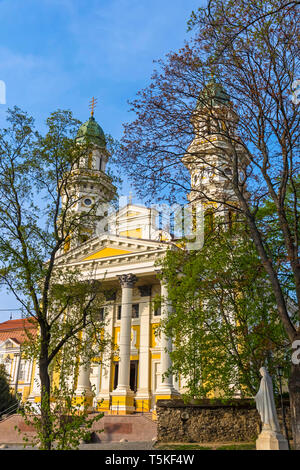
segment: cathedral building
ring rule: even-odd
[[[163,258],[168,249],[174,250],[178,249],[171,235],[157,226],[158,215],[155,210],[130,202],[108,218],[105,210],[99,210],[92,223],[84,224],[77,235],[57,258],[56,263],[61,266],[75,267],[79,270],[83,281],[89,279],[90,271],[109,290],[113,289],[116,294],[107,299],[102,311],[106,320],[106,331],[118,348],[118,356],[104,358],[100,364],[91,362],[91,367],[79,367],[76,392],[80,397],[83,392],[89,397],[93,385],[96,392],[94,407],[111,414],[129,414],[135,412],[154,410],[157,400],[179,397],[184,388],[183,381],[176,382],[171,375],[165,375],[170,366],[169,352],[172,347],[172,341],[163,335],[159,336],[155,333],[160,321],[168,316],[173,307],[168,301],[167,284],[157,278],[157,262]],[[226,179],[222,180],[219,171],[213,171],[222,166],[227,176],[231,166],[226,167],[220,149],[227,144],[218,133],[218,147],[210,142],[215,121],[206,116],[201,125],[194,118],[195,137],[182,161],[191,173],[191,190],[188,201],[193,205],[197,205],[197,196],[205,186],[210,188],[212,198],[219,197],[221,203],[223,198],[235,201],[234,195],[230,195]],[[72,189],[78,196],[76,210],[80,213],[97,201],[109,204],[116,192],[112,179],[106,174],[106,166],[109,159],[104,133],[92,114],[91,118],[80,127],[77,137],[78,143],[88,139],[93,145],[93,152],[86,161],[81,161],[72,176]],[[221,87],[215,87],[215,109],[229,112],[229,97]],[[25,396],[37,401],[39,396],[39,382],[31,380],[31,388]],[[159,294],[162,299],[161,308],[155,309],[153,300]],[[38,378],[38,367],[35,367],[35,377]],[[207,132],[208,138],[203,137]]]

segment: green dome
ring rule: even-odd
[[[206,86],[200,94],[198,102],[198,106],[204,106],[206,101],[213,106],[225,105],[225,106],[229,105],[230,101],[230,96],[224,89],[222,85],[216,82],[213,78]]]
[[[81,125],[78,131],[76,139],[79,142],[86,140],[102,147],[106,147],[106,143],[105,136],[103,130],[100,126],[95,120],[96,119],[92,116],[91,116],[88,121]]]

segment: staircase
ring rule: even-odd
[[[5,410],[0,413],[0,422],[1,422],[7,419],[12,415],[16,414],[17,413],[20,406],[20,403],[18,402],[16,403],[15,403]]]
[[[7,443],[11,443],[15,444],[19,443],[22,444],[24,443],[23,438],[25,434],[29,436],[34,436],[36,435],[34,427],[25,423],[23,417],[19,414],[11,414],[0,421],[0,444]],[[19,428],[20,432],[17,432]]]
[[[92,432],[93,430],[93,442],[118,442],[122,439],[126,440],[129,442],[146,441],[150,441],[156,438],[157,432],[157,423],[151,419],[152,413],[137,413],[130,415],[106,415],[93,425]],[[103,433],[99,431],[103,429]]]
[[[145,441],[151,441],[156,438],[157,432],[157,423],[151,419],[151,413],[137,413],[130,415],[106,415],[101,419],[93,424],[92,432],[93,430],[92,442],[118,442],[123,439],[129,442]],[[35,436],[35,430],[33,426],[25,424],[23,417],[18,414],[11,414],[0,421],[0,444],[7,443],[24,443],[23,438],[24,435]],[[20,433],[15,429],[15,425],[21,431]],[[104,430],[104,432],[99,431]]]

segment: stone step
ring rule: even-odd
[[[0,422],[0,443],[24,443],[23,437],[26,435],[31,436],[35,436],[35,431],[34,427],[26,424],[22,416],[18,414],[13,414],[6,419]],[[18,431],[19,428],[20,434]],[[17,427],[17,429],[14,428]]]

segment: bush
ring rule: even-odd
[[[0,417],[8,408],[18,404],[18,400],[14,397],[10,391],[8,379],[8,375],[6,371],[4,364],[0,364]]]

